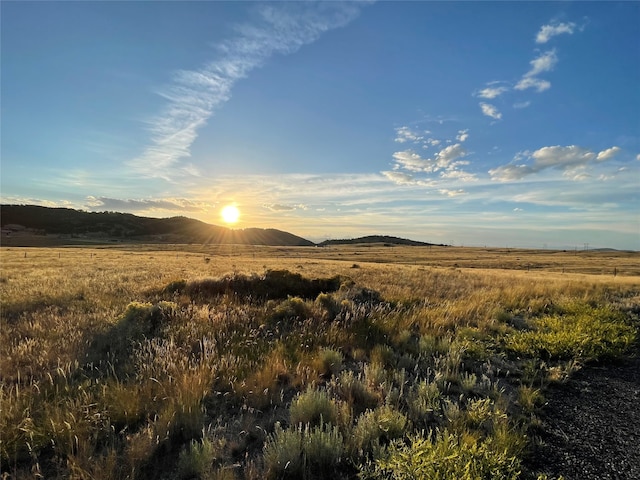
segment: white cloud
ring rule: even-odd
[[[235,37],[218,46],[219,57],[197,70],[179,71],[174,75],[173,82],[158,93],[168,101],[162,112],[148,122],[148,129],[151,135],[151,142],[142,154],[128,163],[138,174],[170,180],[172,176],[198,173],[192,169],[175,168],[179,162],[190,156],[191,147],[201,129],[218,107],[230,98],[232,88],[237,81],[247,76],[249,72],[259,67],[274,54],[290,54],[315,41],[325,32],[346,25],[359,14],[360,4],[332,3],[323,4],[281,3],[258,6],[259,17],[251,24],[244,24],[237,27]]]
[[[443,168],[448,167],[455,159],[463,157],[467,154],[466,153],[461,144],[457,143],[448,146],[443,149],[436,155],[438,167]]]
[[[639,161],[640,161],[640,154],[637,154],[636,156],[636,160]]]
[[[466,129],[465,130],[461,130],[459,131],[457,137],[456,135],[456,140],[463,142],[467,140],[469,136],[468,131],[470,130]]]
[[[284,204],[279,204],[275,203],[273,204],[264,204],[263,207],[270,211],[277,212],[281,212],[299,210],[307,210],[307,206],[303,204],[292,205]]]
[[[440,193],[449,197],[453,197],[463,195],[467,193],[462,189],[453,190],[445,189],[440,189],[439,191]]]
[[[549,89],[551,87],[551,83],[548,81],[533,77],[523,77],[516,85],[514,88],[518,90],[525,90],[531,88],[533,88],[539,93]]]
[[[555,48],[542,54],[538,57],[532,60],[530,63],[532,66],[531,70],[524,76],[535,76],[541,73],[549,71],[553,69],[558,61],[558,59]]]
[[[457,168],[458,164],[456,166],[441,173],[440,176],[443,179],[452,180],[456,180],[464,182],[472,182],[478,180],[476,175]],[[466,164],[469,162],[459,162],[459,164]]]
[[[599,161],[605,161],[610,159],[618,153],[621,151],[620,147],[615,146],[608,149],[599,152],[596,158]]]
[[[528,157],[530,164],[511,164],[500,166],[489,171],[492,179],[502,181],[518,180],[530,175],[549,169],[561,170],[564,175],[574,180],[584,180],[591,177],[585,168],[596,161],[603,162],[609,160],[619,151],[619,147],[612,147],[597,154],[591,150],[578,146],[572,145],[570,146],[554,146],[544,147],[532,152],[523,152],[515,157],[516,162]]]
[[[410,150],[396,152],[392,155],[396,163],[395,168],[403,168],[409,171],[415,172],[426,171],[432,171],[434,164],[432,160],[424,159],[414,152]]]
[[[394,141],[400,143],[404,143],[408,141],[416,142],[422,140],[424,136],[420,136],[417,132],[412,131],[409,127],[405,126],[401,126],[403,127],[396,128],[396,137]]]
[[[492,99],[496,98],[509,90],[507,87],[502,86],[498,87],[488,87],[483,89],[476,93],[477,97],[488,99]]]
[[[383,171],[382,174],[387,178],[393,182],[400,185],[405,185],[414,183],[414,179],[413,175],[402,172],[396,171]]]
[[[454,163],[455,160],[466,155],[465,151],[460,143],[449,145],[441,150],[432,158],[423,158],[419,155],[411,150],[407,150],[393,153],[393,158],[395,162],[394,170],[403,169],[412,172],[437,172],[449,168],[457,167],[460,163]]]
[[[479,104],[484,115],[498,120],[502,118],[502,115],[494,105],[488,104],[483,102]]]
[[[541,73],[552,70],[558,62],[558,58],[555,49],[543,53],[538,57],[532,60],[530,63],[532,67],[521,79],[514,88],[517,90],[524,90],[530,88],[535,88],[538,93],[549,89],[551,85],[549,81],[536,78]]]
[[[545,43],[549,41],[552,37],[562,34],[573,34],[574,30],[576,26],[572,21],[568,23],[560,23],[543,25],[538,33],[536,37],[536,43]]]
[[[86,207],[91,210],[112,211],[122,211],[126,212],[133,211],[175,211],[202,212],[207,210],[212,205],[201,202],[197,202],[183,198],[128,199],[122,199],[106,197],[102,196],[98,197],[90,195],[86,197]]]

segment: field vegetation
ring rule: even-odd
[[[159,478],[242,479],[328,478],[413,479],[547,479],[545,471],[527,471],[524,462],[538,438],[540,413],[549,383],[562,383],[585,364],[622,358],[637,344],[640,307],[640,258],[637,253],[527,251],[422,247],[347,246],[326,248],[123,246],[104,248],[2,248],[0,355],[0,467],[4,478],[143,479]]]

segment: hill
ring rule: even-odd
[[[435,244],[410,240],[392,236],[378,235],[372,235],[350,239],[327,240],[317,244],[320,246],[340,245],[351,244],[367,244],[380,243],[391,246],[394,245],[417,246],[431,246]]]
[[[313,242],[287,232],[274,229],[249,228],[245,229],[231,229],[210,224],[181,216],[169,218],[156,218],[142,217],[131,214],[112,212],[87,212],[66,208],[53,208],[29,205],[0,205],[0,220],[3,230],[3,236],[28,233],[39,235],[64,235],[79,238],[97,238],[176,243],[242,244],[251,245],[294,246],[315,246]]]

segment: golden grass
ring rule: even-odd
[[[389,442],[407,433],[421,450],[427,446],[416,436],[420,429],[440,428],[444,439],[456,438],[477,448],[521,439],[522,422],[536,410],[544,382],[563,379],[584,360],[622,354],[637,336],[633,317],[640,309],[640,255],[626,252],[565,252],[492,249],[362,246],[308,248],[116,245],[107,247],[0,248],[0,470],[12,479],[39,475],[49,478],[152,478],[182,461],[184,471],[221,472],[241,478],[256,478],[279,470],[260,456],[265,444],[270,457],[279,458],[278,442],[298,441],[308,458],[323,458],[333,437],[345,443],[327,457],[332,475],[348,477],[359,464],[385,452]],[[228,274],[262,274],[269,270],[287,270],[311,278],[343,277],[342,289],[310,299],[292,298],[265,302],[241,296],[194,297],[174,287]],[[338,425],[314,427],[314,409],[300,401],[302,392],[321,392],[336,409],[321,422],[333,421]],[[588,351],[559,326],[568,320],[593,337]],[[499,401],[528,414],[495,420]],[[624,332],[627,342],[607,351],[617,332]],[[607,330],[594,323],[595,314],[607,316]],[[215,455],[201,450],[213,442],[218,446]],[[291,408],[299,425],[288,426]],[[499,459],[509,465],[518,460],[511,456]],[[411,454],[398,445],[395,455]],[[539,358],[552,345],[557,345],[546,358]],[[351,451],[350,463],[340,456]]]

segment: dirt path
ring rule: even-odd
[[[619,480],[640,480],[640,348],[631,359],[619,364],[602,366],[592,366],[582,369],[566,384],[558,386],[547,392],[548,405],[543,415],[543,428],[546,433],[542,435],[543,445],[536,450],[533,461],[535,470],[547,473],[554,478],[563,475],[566,480],[614,479]]]

